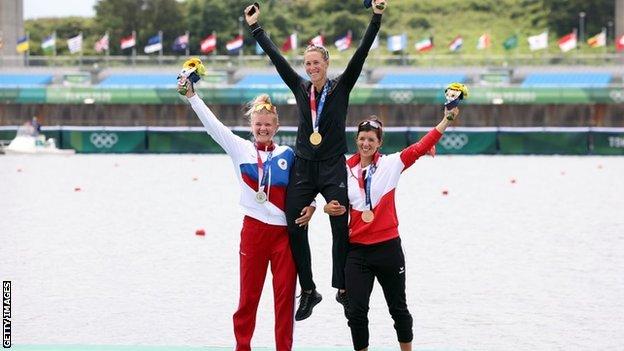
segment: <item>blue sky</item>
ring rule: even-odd
[[[23,0],[24,8],[24,18],[29,19],[45,17],[60,17],[75,16],[92,17],[96,15],[93,7],[98,0],[64,0],[60,1],[54,0]]]

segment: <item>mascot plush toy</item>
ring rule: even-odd
[[[206,74],[206,70],[199,58],[191,58],[184,62],[183,67],[181,71],[177,77],[178,85],[178,92],[182,95],[186,95],[187,91],[187,81],[191,81],[190,87],[193,92],[194,90],[194,83],[196,83],[200,80],[202,76]]]
[[[448,85],[445,90],[445,97],[446,101],[444,106],[448,111],[458,106],[461,100],[468,97],[468,88],[463,84],[455,82]],[[453,120],[454,118],[452,114],[450,114],[445,117],[449,120]]]

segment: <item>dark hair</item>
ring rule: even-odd
[[[378,119],[377,115],[371,115],[369,118],[363,121],[358,124],[358,129],[356,135],[356,139],[360,132],[374,131],[380,142],[383,138],[383,125],[382,121]]]

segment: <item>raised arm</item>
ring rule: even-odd
[[[300,82],[301,78],[297,73],[290,65],[280,52],[276,46],[267,35],[262,27],[258,23],[258,19],[260,11],[257,7],[252,15],[248,14],[254,5],[249,5],[244,12],[245,18],[249,26],[251,33],[258,43],[274,64],[278,73],[286,85],[293,91],[294,91]]]
[[[217,118],[204,102],[192,89],[188,89],[186,96],[192,107],[204,126],[206,131],[226,152],[231,157],[241,154],[245,150],[245,146],[248,141],[235,135],[232,131],[221,122]]]
[[[409,167],[420,157],[424,155],[433,148],[449,125],[459,116],[459,109],[456,107],[449,111],[445,109],[443,118],[436,127],[429,132],[417,142],[411,145],[402,151],[400,156],[405,166],[404,169]]]
[[[349,90],[351,90],[359,77],[368,54],[376,36],[380,28],[382,15],[385,9],[385,6],[382,10],[375,7],[377,6],[372,6],[373,10],[373,15],[363,38],[350,61],[349,62],[343,74],[341,79],[347,86]],[[375,0],[375,4],[383,2],[382,0]]]

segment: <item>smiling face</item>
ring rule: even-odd
[[[366,159],[370,159],[377,152],[381,145],[382,141],[378,137],[375,131],[371,130],[366,131],[360,131],[357,136],[356,141],[357,148],[361,158]]]
[[[251,125],[252,133],[255,139],[258,143],[267,144],[271,142],[273,137],[276,133],[278,129],[279,125],[277,121],[277,115],[262,108],[262,110],[252,113],[251,118]]]
[[[318,51],[307,51],[304,55],[304,64],[305,70],[309,77],[312,83],[323,82],[327,77],[327,69],[330,61],[324,59],[323,55]]]

